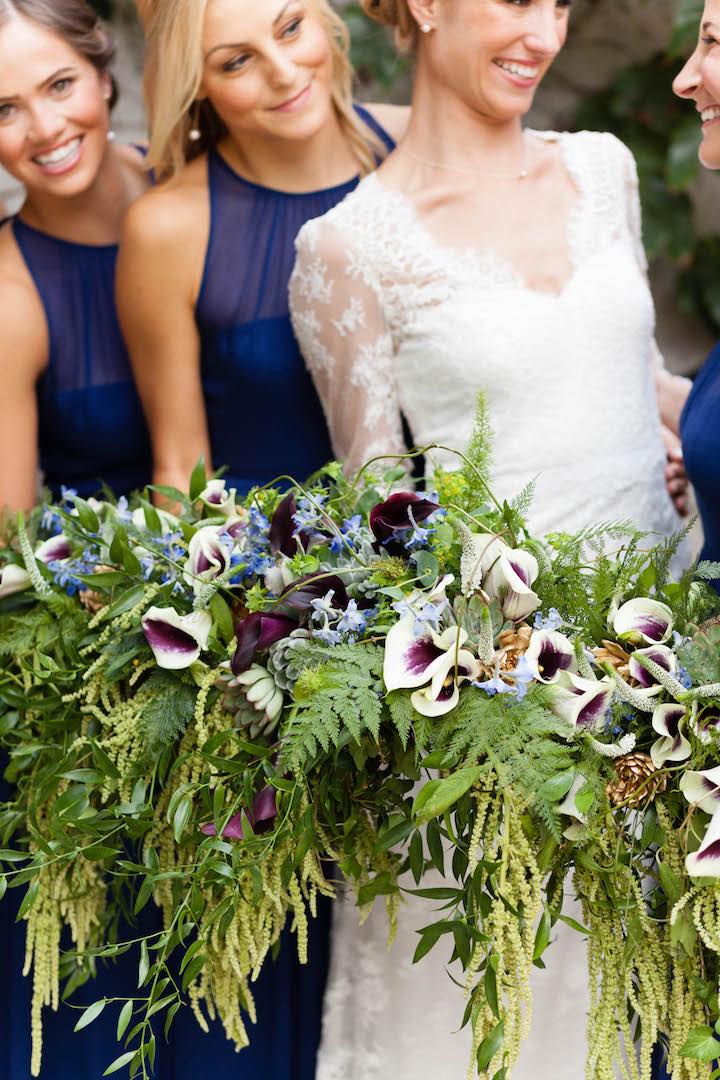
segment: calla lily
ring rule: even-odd
[[[712,814],[720,808],[720,766],[708,770],[698,771],[689,770],[684,773],[680,782],[680,789],[689,803],[698,805],[706,813]]]
[[[647,598],[639,598],[630,601],[621,606],[615,616],[613,624],[614,630],[621,640],[637,644],[644,642],[649,645],[662,644],[668,640],[673,630],[673,616],[670,608],[663,603]]]
[[[190,540],[187,559],[184,570],[184,580],[197,592],[205,583],[213,580],[223,574],[230,566],[230,552],[222,540],[222,529],[212,526],[206,526],[198,530]]]
[[[639,650],[632,654],[629,663],[629,673],[643,688],[659,693],[661,689],[657,681],[650,673],[638,660],[637,656],[645,656],[673,676],[678,668],[677,657],[667,646],[657,645],[645,649]]]
[[[72,551],[70,541],[62,532],[45,541],[39,545],[35,552],[35,558],[47,564],[54,562],[63,561],[71,557]]]
[[[287,637],[297,626],[297,621],[281,615],[274,614],[252,613],[236,625],[237,647],[231,665],[233,673],[237,676],[250,669],[256,654],[266,650],[273,644]]]
[[[473,533],[460,522],[458,528],[460,532],[462,541],[461,572],[462,592],[468,597],[482,588],[484,577],[487,571],[497,559],[511,550],[507,544],[499,538],[493,535]]]
[[[377,541],[377,546],[381,547],[389,553],[401,555],[405,554],[404,535],[413,532],[416,525],[424,521],[441,508],[439,505],[414,493],[406,492],[397,492],[371,510],[369,520],[370,528]]]
[[[577,774],[575,778],[566,798],[557,807],[557,812],[566,816],[573,817],[580,823],[584,825],[587,821],[587,815],[580,812],[576,803],[576,798],[579,793],[587,784],[587,778],[581,774]]]
[[[225,479],[214,479],[209,481],[206,487],[198,498],[214,511],[228,517],[236,514],[236,489],[226,489]]]
[[[662,736],[652,747],[650,752],[652,760],[657,769],[663,768],[666,762],[678,762],[686,760],[691,756],[692,751],[691,744],[685,736],[683,731],[686,712],[684,706],[673,704],[664,704],[657,707],[653,715],[652,724],[655,731]]]
[[[297,503],[294,494],[290,493],[279,504],[271,520],[269,531],[270,548],[273,554],[282,554],[292,559],[299,551],[308,550],[312,540],[312,534],[305,530],[299,530],[294,519],[297,512]]]
[[[479,662],[469,651],[457,648],[459,634],[454,627],[436,639],[440,641],[453,640],[451,645],[439,662],[435,663],[430,685],[414,692],[411,696],[411,702],[416,711],[428,717],[436,717],[450,712],[458,705],[460,697],[460,684],[465,681],[472,681],[478,677],[480,670]]]
[[[484,578],[483,587],[490,598],[499,601],[504,617],[514,622],[523,620],[540,606],[541,600],[531,588],[539,573],[539,566],[534,556],[522,550],[508,548],[500,552]]]
[[[339,576],[322,573],[313,573],[299,578],[288,586],[282,593],[276,610],[284,616],[299,619],[312,609],[313,600],[322,599],[332,592],[333,596],[333,607],[344,612],[350,603],[345,584]]]
[[[143,632],[154,654],[159,667],[170,670],[177,670],[189,667],[199,658],[200,652],[207,648],[212,622],[211,615],[205,611],[201,611],[182,616],[172,608],[153,607],[147,611],[142,620]]]
[[[26,568],[13,564],[8,564],[0,569],[0,599],[26,590],[31,587],[31,580]]]
[[[573,727],[593,731],[602,729],[614,691],[612,683],[605,679],[601,680],[587,679],[571,672],[564,672],[556,684],[551,704],[554,712],[563,719],[567,720]]]
[[[451,627],[438,635],[428,624],[420,633],[416,633],[416,618],[410,613],[401,619],[390,630],[386,638],[384,661],[384,683],[389,692],[399,689],[415,689],[430,683],[438,671],[443,671],[443,681],[448,671],[448,653],[452,654],[451,660],[461,650],[469,635],[463,628]]]
[[[704,839],[698,851],[688,855],[686,859],[686,869],[692,877],[720,878],[720,810],[715,810]]]
[[[159,516],[163,530],[167,533],[175,532],[179,525],[179,519],[174,515],[164,510],[157,508],[157,513]],[[148,529],[144,509],[139,507],[132,513],[132,523],[135,528],[141,531],[147,531]]]
[[[277,815],[277,810],[275,789],[269,786],[261,791],[254,799],[252,809],[246,816],[255,835],[270,830]],[[222,833],[223,839],[236,840],[243,840],[242,815],[238,814],[230,818]],[[201,831],[207,835],[212,836],[217,836],[217,829],[214,823],[209,823],[201,826]]]
[[[286,556],[281,555],[276,565],[270,568],[265,574],[264,579],[265,587],[273,594],[278,596],[297,579],[291,568],[291,560]]]
[[[560,678],[562,671],[577,671],[577,663],[574,649],[572,644],[568,638],[556,631],[534,631],[531,637],[529,647],[525,654],[525,658],[539,681],[548,684],[556,682]]]

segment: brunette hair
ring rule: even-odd
[[[150,127],[148,164],[160,178],[171,178],[189,161],[211,148],[226,134],[226,128],[209,101],[196,101],[203,75],[203,61],[201,44],[204,20],[209,0],[136,0],[136,5],[145,28],[147,45],[145,75],[145,95]],[[358,117],[353,104],[353,73],[349,57],[349,34],[344,22],[325,0],[311,0],[325,26],[331,43],[333,59],[332,101],[343,133],[364,174],[374,169],[383,150]],[[200,137],[190,140],[191,129],[196,129]]]
[[[0,29],[16,15],[29,20],[61,38],[78,54],[92,64],[100,75],[109,75],[112,89],[109,105],[112,110],[117,101],[119,91],[110,70],[115,54],[115,45],[112,38],[104,28],[98,15],[85,0],[0,0]]]
[[[392,28],[395,34],[396,43],[399,49],[404,52],[415,49],[418,39],[418,26],[410,11],[407,0],[361,0],[361,5],[366,14],[374,20]]]

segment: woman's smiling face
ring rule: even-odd
[[[707,0],[703,15],[698,43],[695,51],[672,86],[677,96],[694,101],[701,119],[703,137],[700,152],[700,159],[707,168],[720,170],[720,0]]]
[[[80,55],[62,38],[24,17],[18,16],[11,19],[0,28],[0,164],[31,191],[41,191],[61,197],[71,197],[86,191],[94,182],[106,151],[109,122],[108,100],[112,91],[109,77],[100,75],[90,62]]]
[[[244,135],[300,140],[313,136],[326,123],[331,111],[333,57],[328,32],[311,0],[210,0],[205,20],[203,41],[204,75],[200,96],[208,98],[232,135],[240,138]]]
[[[466,106],[493,121],[501,122],[523,116],[529,111],[539,85],[565,43],[572,0],[446,0],[437,6],[430,36],[422,41],[422,47],[427,49],[434,76],[456,95]],[[423,0],[417,0],[413,12],[421,26],[425,21]]]

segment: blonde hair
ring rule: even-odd
[[[209,101],[196,101],[203,75],[203,59],[200,45],[208,0],[135,0],[145,28],[147,45],[145,76],[145,95],[150,127],[148,164],[163,180],[172,177],[188,162],[213,146],[226,134],[226,128]],[[340,16],[331,9],[327,0],[311,0],[326,27],[331,45],[333,60],[332,101],[344,137],[364,174],[373,171],[384,149],[359,118],[353,104],[353,72],[349,55],[350,40],[348,30]],[[190,140],[190,130],[197,128],[201,137]]]
[[[417,45],[418,37],[418,26],[410,11],[407,0],[361,0],[361,5],[366,14],[374,20],[393,29],[395,34],[396,43],[399,49],[404,52],[414,50]]]

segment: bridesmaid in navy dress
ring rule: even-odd
[[[308,219],[324,213],[344,197],[395,143],[383,125],[390,124],[396,137],[406,122],[405,110],[377,106],[372,112],[353,106],[345,27],[323,0],[198,0],[192,11],[175,0],[142,0],[147,42],[146,96],[151,126],[149,165],[166,181],[133,206],[124,229],[118,273],[118,305],[153,440],[155,482],[184,488],[200,455],[215,467],[228,466],[227,481],[240,494],[287,473],[304,479],[333,456],[322,411],[290,326],[288,289],[297,232]],[[222,1072],[247,1079],[314,1080],[329,948],[329,905],[325,904],[313,924],[309,968],[298,966],[294,940],[286,935],[277,963],[265,969],[257,1002],[258,1026],[251,1031],[251,1046],[236,1059],[220,1031],[214,1032],[209,1058],[196,1057],[185,1027],[176,1033],[176,1049],[182,1047],[188,1076]]]
[[[0,5],[0,164],[25,186],[26,198],[19,215],[0,228],[0,353],[3,369],[0,433],[0,510],[29,508],[36,500],[38,467],[56,496],[64,484],[89,497],[105,482],[121,495],[150,482],[151,448],[113,302],[115,266],[122,219],[129,205],[148,187],[142,154],[109,141],[109,115],[116,93],[109,71],[113,48],[85,0],[4,0]],[[0,1077],[4,1080],[29,1080],[31,1041],[30,1018],[31,979],[22,977],[26,924],[13,922],[20,889],[0,903],[2,978],[0,989]],[[115,1017],[108,1016],[78,1035],[72,1032],[79,1013],[64,1005],[56,1015],[46,1010],[43,1078],[50,1080],[96,1080],[115,1056]],[[129,956],[100,971],[95,986],[81,988],[73,1000],[85,1005],[99,997],[135,993],[137,964]]]

